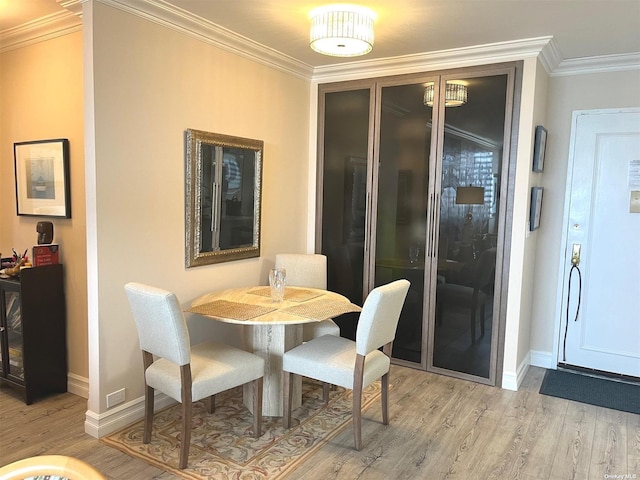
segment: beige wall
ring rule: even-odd
[[[96,2],[86,5],[83,12],[87,85],[87,177],[88,215],[96,221],[88,226],[88,259],[91,383],[89,411],[106,412],[105,395],[125,387],[127,402],[143,395],[141,358],[136,333],[123,288],[126,282],[137,280],[174,291],[185,304],[211,289],[266,283],[267,271],[279,251],[305,251],[307,240],[309,82],[220,49],[187,35]],[[184,130],[190,128],[263,140],[265,144],[263,169],[262,254],[259,258],[188,269],[184,268],[185,216],[184,209],[185,181]],[[237,331],[199,318],[188,317],[193,342],[224,335],[237,339]]]
[[[82,383],[88,376],[88,371],[85,214],[82,54],[82,34],[78,32],[0,54],[0,251],[4,255],[10,254],[12,246],[20,251],[33,246],[37,240],[35,226],[38,221],[49,220],[54,224],[54,242],[61,244],[61,261],[64,265],[64,277],[67,307],[67,331],[69,371],[71,377],[79,377]],[[20,216],[16,216],[13,152],[13,142],[65,138],[70,141],[70,166],[72,219]],[[86,396],[86,391],[75,391]]]
[[[540,184],[545,188],[542,224],[538,234],[535,279],[536,288],[534,292],[530,348],[536,364],[544,366],[555,366],[558,360],[553,354],[559,338],[559,320],[563,313],[560,309],[562,286],[559,280],[567,267],[559,263],[565,254],[562,242],[567,170],[571,132],[572,111],[577,110],[640,107],[640,69],[629,71],[552,77],[549,85],[547,125],[548,131],[547,148],[544,173],[540,175]]]

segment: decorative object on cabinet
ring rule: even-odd
[[[10,386],[22,394],[26,404],[31,404],[35,399],[49,394],[67,392],[66,314],[63,281],[63,266],[58,264],[21,270],[19,278],[0,279],[0,383]]]
[[[32,260],[33,266],[37,267],[46,265],[59,264],[59,244],[45,244],[39,245],[33,247]]]
[[[38,232],[37,242],[39,245],[44,244],[51,244],[53,241],[53,234],[54,230],[53,223],[48,221],[42,221],[37,223],[36,228],[37,234]]]
[[[186,134],[186,267],[192,267],[260,256],[260,226],[263,141],[187,129]]]
[[[530,231],[534,231],[540,227],[541,210],[542,206],[543,191],[543,187],[533,187],[531,191],[530,221]]]
[[[8,278],[18,276],[22,268],[27,268],[32,266],[27,255],[27,249],[21,254],[14,249],[12,249],[13,255],[12,257],[2,259],[1,263],[3,268],[0,271],[0,278]]]
[[[54,139],[14,143],[14,156],[17,215],[22,215],[71,218],[69,159],[69,139]]]
[[[532,170],[535,172],[542,172],[544,168],[545,153],[546,149],[547,130],[543,126],[539,125],[536,127],[535,134],[534,152],[533,161],[533,166]]]

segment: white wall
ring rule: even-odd
[[[222,50],[198,39],[97,2],[84,5],[85,54],[86,82],[92,84],[86,109],[87,135],[87,214],[94,219],[88,223],[88,256],[91,383],[89,413],[100,422],[106,412],[105,395],[126,387],[126,402],[143,396],[142,363],[134,325],[122,286],[129,281],[149,283],[175,292],[185,304],[207,291],[244,285],[264,284],[275,254],[280,251],[305,251],[307,243],[308,187],[309,82]],[[263,169],[261,258],[186,269],[184,265],[185,237],[185,152],[184,131],[190,128],[263,140],[265,144]],[[222,336],[238,340],[238,330],[192,316],[188,320],[193,342]]]
[[[548,131],[546,156],[544,173],[540,175],[540,184],[545,188],[544,195],[542,221],[537,243],[534,299],[532,315],[530,348],[532,355],[532,364],[552,368],[557,365],[557,346],[559,335],[560,306],[562,287],[559,283],[564,265],[559,264],[564,256],[564,247],[561,243],[564,226],[563,221],[572,112],[576,110],[633,107],[640,106],[640,69],[629,71],[552,77],[549,85],[547,125]]]

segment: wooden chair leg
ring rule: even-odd
[[[292,395],[291,388],[292,376],[293,374],[289,372],[283,371],[283,427],[286,429],[290,428],[291,420],[291,407]]]
[[[328,404],[329,400],[330,389],[331,385],[329,383],[323,382],[323,402],[326,406]]]
[[[212,415],[215,411],[215,395],[210,395],[212,396],[207,397],[206,405],[207,407],[207,412]]]
[[[179,458],[179,468],[183,469],[187,467],[192,425],[192,380],[190,364],[187,364],[180,367],[181,373],[181,383],[182,417],[182,423],[181,442]]]
[[[381,381],[381,392],[382,414],[382,422],[385,426],[389,424],[388,413],[388,401],[389,379],[389,372],[382,376]]]
[[[149,444],[151,439],[151,435],[153,422],[154,408],[154,389],[146,384],[145,391],[145,416],[144,423],[143,444]]]
[[[259,438],[262,434],[261,430],[262,420],[263,380],[263,376],[253,381],[253,424],[254,438]]]
[[[356,364],[354,374],[353,399],[352,415],[353,419],[354,435],[354,446],[357,451],[361,450],[361,417],[362,397],[363,379],[364,363],[365,357],[361,355],[357,355]]]
[[[152,429],[154,410],[154,389],[147,384],[145,379],[145,414],[143,438],[143,443],[146,444],[150,443]],[[146,370],[153,364],[153,355],[146,351],[142,350],[143,363],[145,375],[146,375]]]
[[[183,469],[187,467],[191,433],[192,421],[192,402],[188,401],[182,404],[182,410],[183,418],[179,462],[179,468]]]

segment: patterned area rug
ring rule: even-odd
[[[181,405],[174,405],[155,414],[151,443],[147,445],[142,443],[143,425],[142,420],[101,440],[107,444],[132,456],[140,458],[162,469],[182,478],[198,480],[211,479],[280,479],[284,478],[326,443],[351,424],[352,392],[339,387],[331,391],[329,405],[323,408],[321,384],[305,379],[303,383],[303,405],[292,412],[294,427],[285,431],[280,417],[263,417],[263,434],[258,440],[252,437],[252,416],[242,402],[242,389],[238,388],[216,395],[216,411],[209,415],[203,402],[193,403],[193,426],[188,466],[185,470],[178,469],[179,444],[178,439],[181,422]],[[379,407],[380,385],[379,380],[365,389],[362,400],[363,410],[376,401]],[[353,447],[351,442],[345,448]]]

